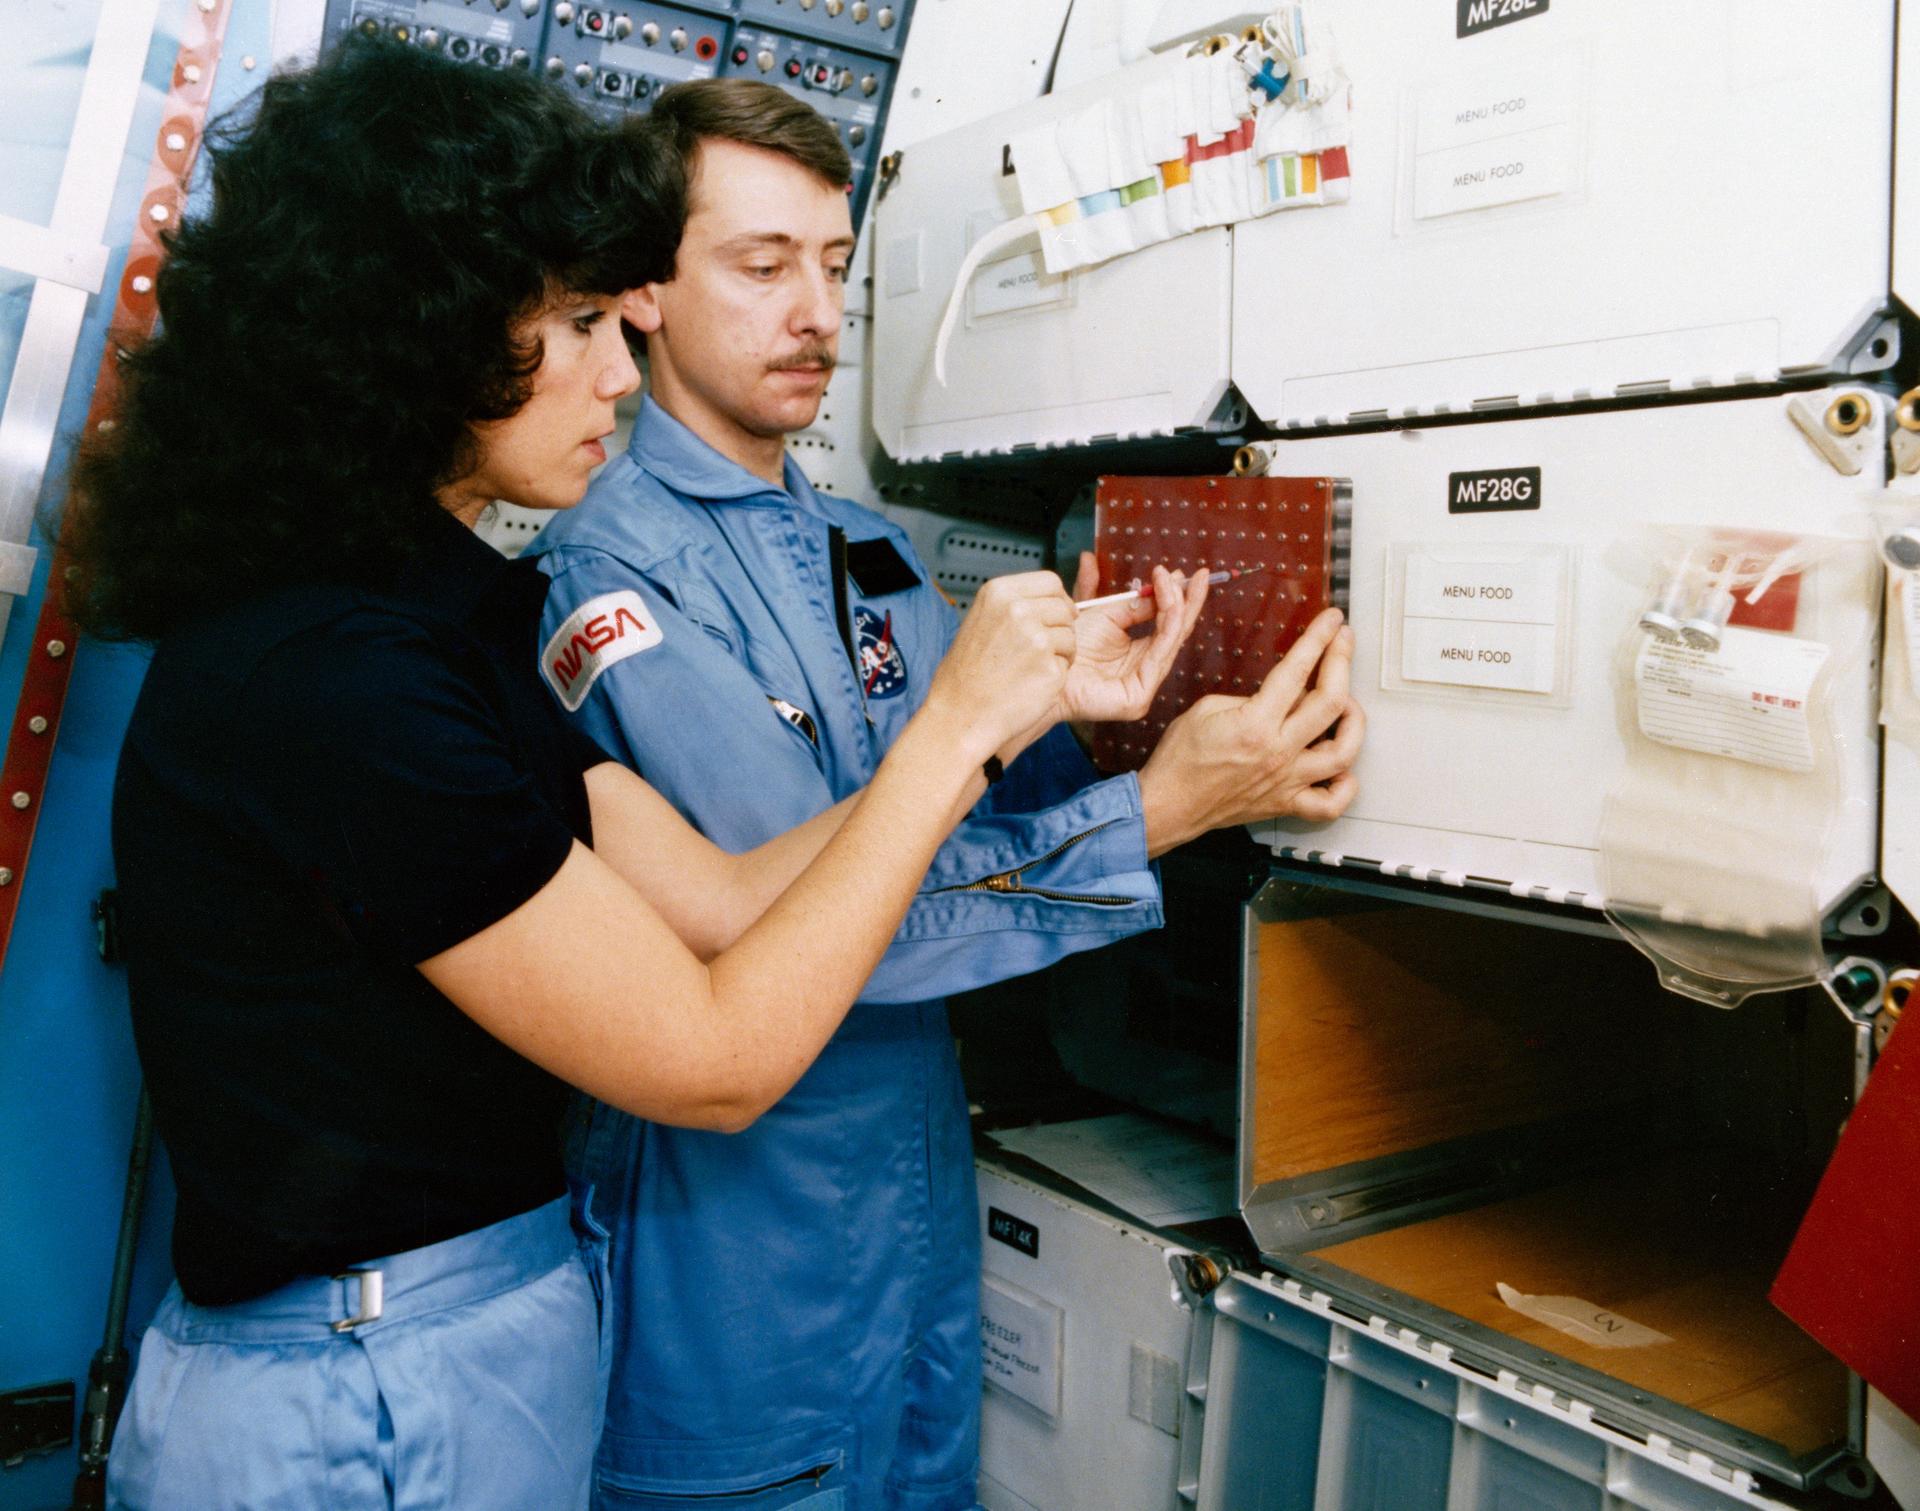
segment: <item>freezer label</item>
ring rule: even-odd
[[[1033,1258],[1039,1258],[1039,1237],[1037,1227],[997,1208],[988,1207],[988,1233],[990,1237]]]
[[[980,1327],[984,1381],[1020,1398],[1050,1418],[1058,1417],[1061,1397],[1061,1344],[1063,1315],[1061,1309],[988,1275],[982,1277]]]
[[[1528,467],[1474,472],[1457,472],[1449,474],[1448,493],[1448,509],[1450,513],[1473,513],[1536,510],[1541,507],[1541,468]]]
[[[1457,37],[1462,38],[1546,13],[1551,0],[1456,0]]]

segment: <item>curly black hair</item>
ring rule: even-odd
[[[378,581],[414,551],[439,508],[434,491],[474,470],[476,423],[505,418],[526,402],[542,353],[513,332],[559,298],[611,293],[670,276],[684,213],[673,166],[623,146],[559,90],[527,75],[463,66],[398,43],[353,39],[313,69],[275,76],[247,109],[210,128],[212,207],[178,225],[156,284],[161,330],[127,360],[117,426],[86,438],[75,461],[58,532],[66,555],[68,604],[84,628],[103,637],[151,640],[227,601],[303,580]]]

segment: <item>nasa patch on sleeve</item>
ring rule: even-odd
[[[662,644],[664,633],[637,592],[624,590],[595,597],[583,604],[560,625],[541,652],[541,672],[568,712],[578,711],[597,678],[611,666],[628,657]]]

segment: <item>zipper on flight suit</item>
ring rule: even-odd
[[[1053,849],[1016,869],[987,876],[978,881],[935,889],[927,895],[988,892],[1004,895],[1025,895],[1050,900],[1101,906],[1132,906],[1140,900],[1132,898],[1070,893],[1052,889],[1025,886],[1021,879],[1025,870],[1047,863],[1116,822],[1110,820],[1070,837]]]
[[[845,532],[837,526],[829,526],[829,568],[832,581],[835,621],[848,657],[854,683],[861,701],[861,710],[869,726],[876,724],[869,707],[853,629],[850,599],[848,591],[848,553]]]

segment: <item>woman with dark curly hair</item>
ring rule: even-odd
[[[157,643],[119,765],[113,832],[137,1044],[176,1178],[175,1284],[146,1336],[111,1460],[110,1500],[127,1508],[557,1508],[586,1505],[603,1370],[601,1229],[564,1194],[559,1126],[569,1084],[651,1120],[741,1129],[788,1090],[836,1026],[892,935],[938,842],[983,790],[982,771],[1052,722],[1073,640],[1069,600],[1041,573],[985,591],[912,724],[860,798],[750,853],[729,856],[701,839],[644,783],[566,727],[537,677],[533,649],[546,579],[489,551],[468,529],[494,499],[559,509],[577,502],[636,373],[619,328],[619,294],[670,269],[673,182],[542,84],[379,44],[268,83],[250,116],[213,134],[211,209],[182,223],[158,282],[162,332],[129,361],[121,422],[78,462],[63,527],[74,607],[92,631]],[[637,597],[578,627],[581,651],[644,650],[661,635]]]

